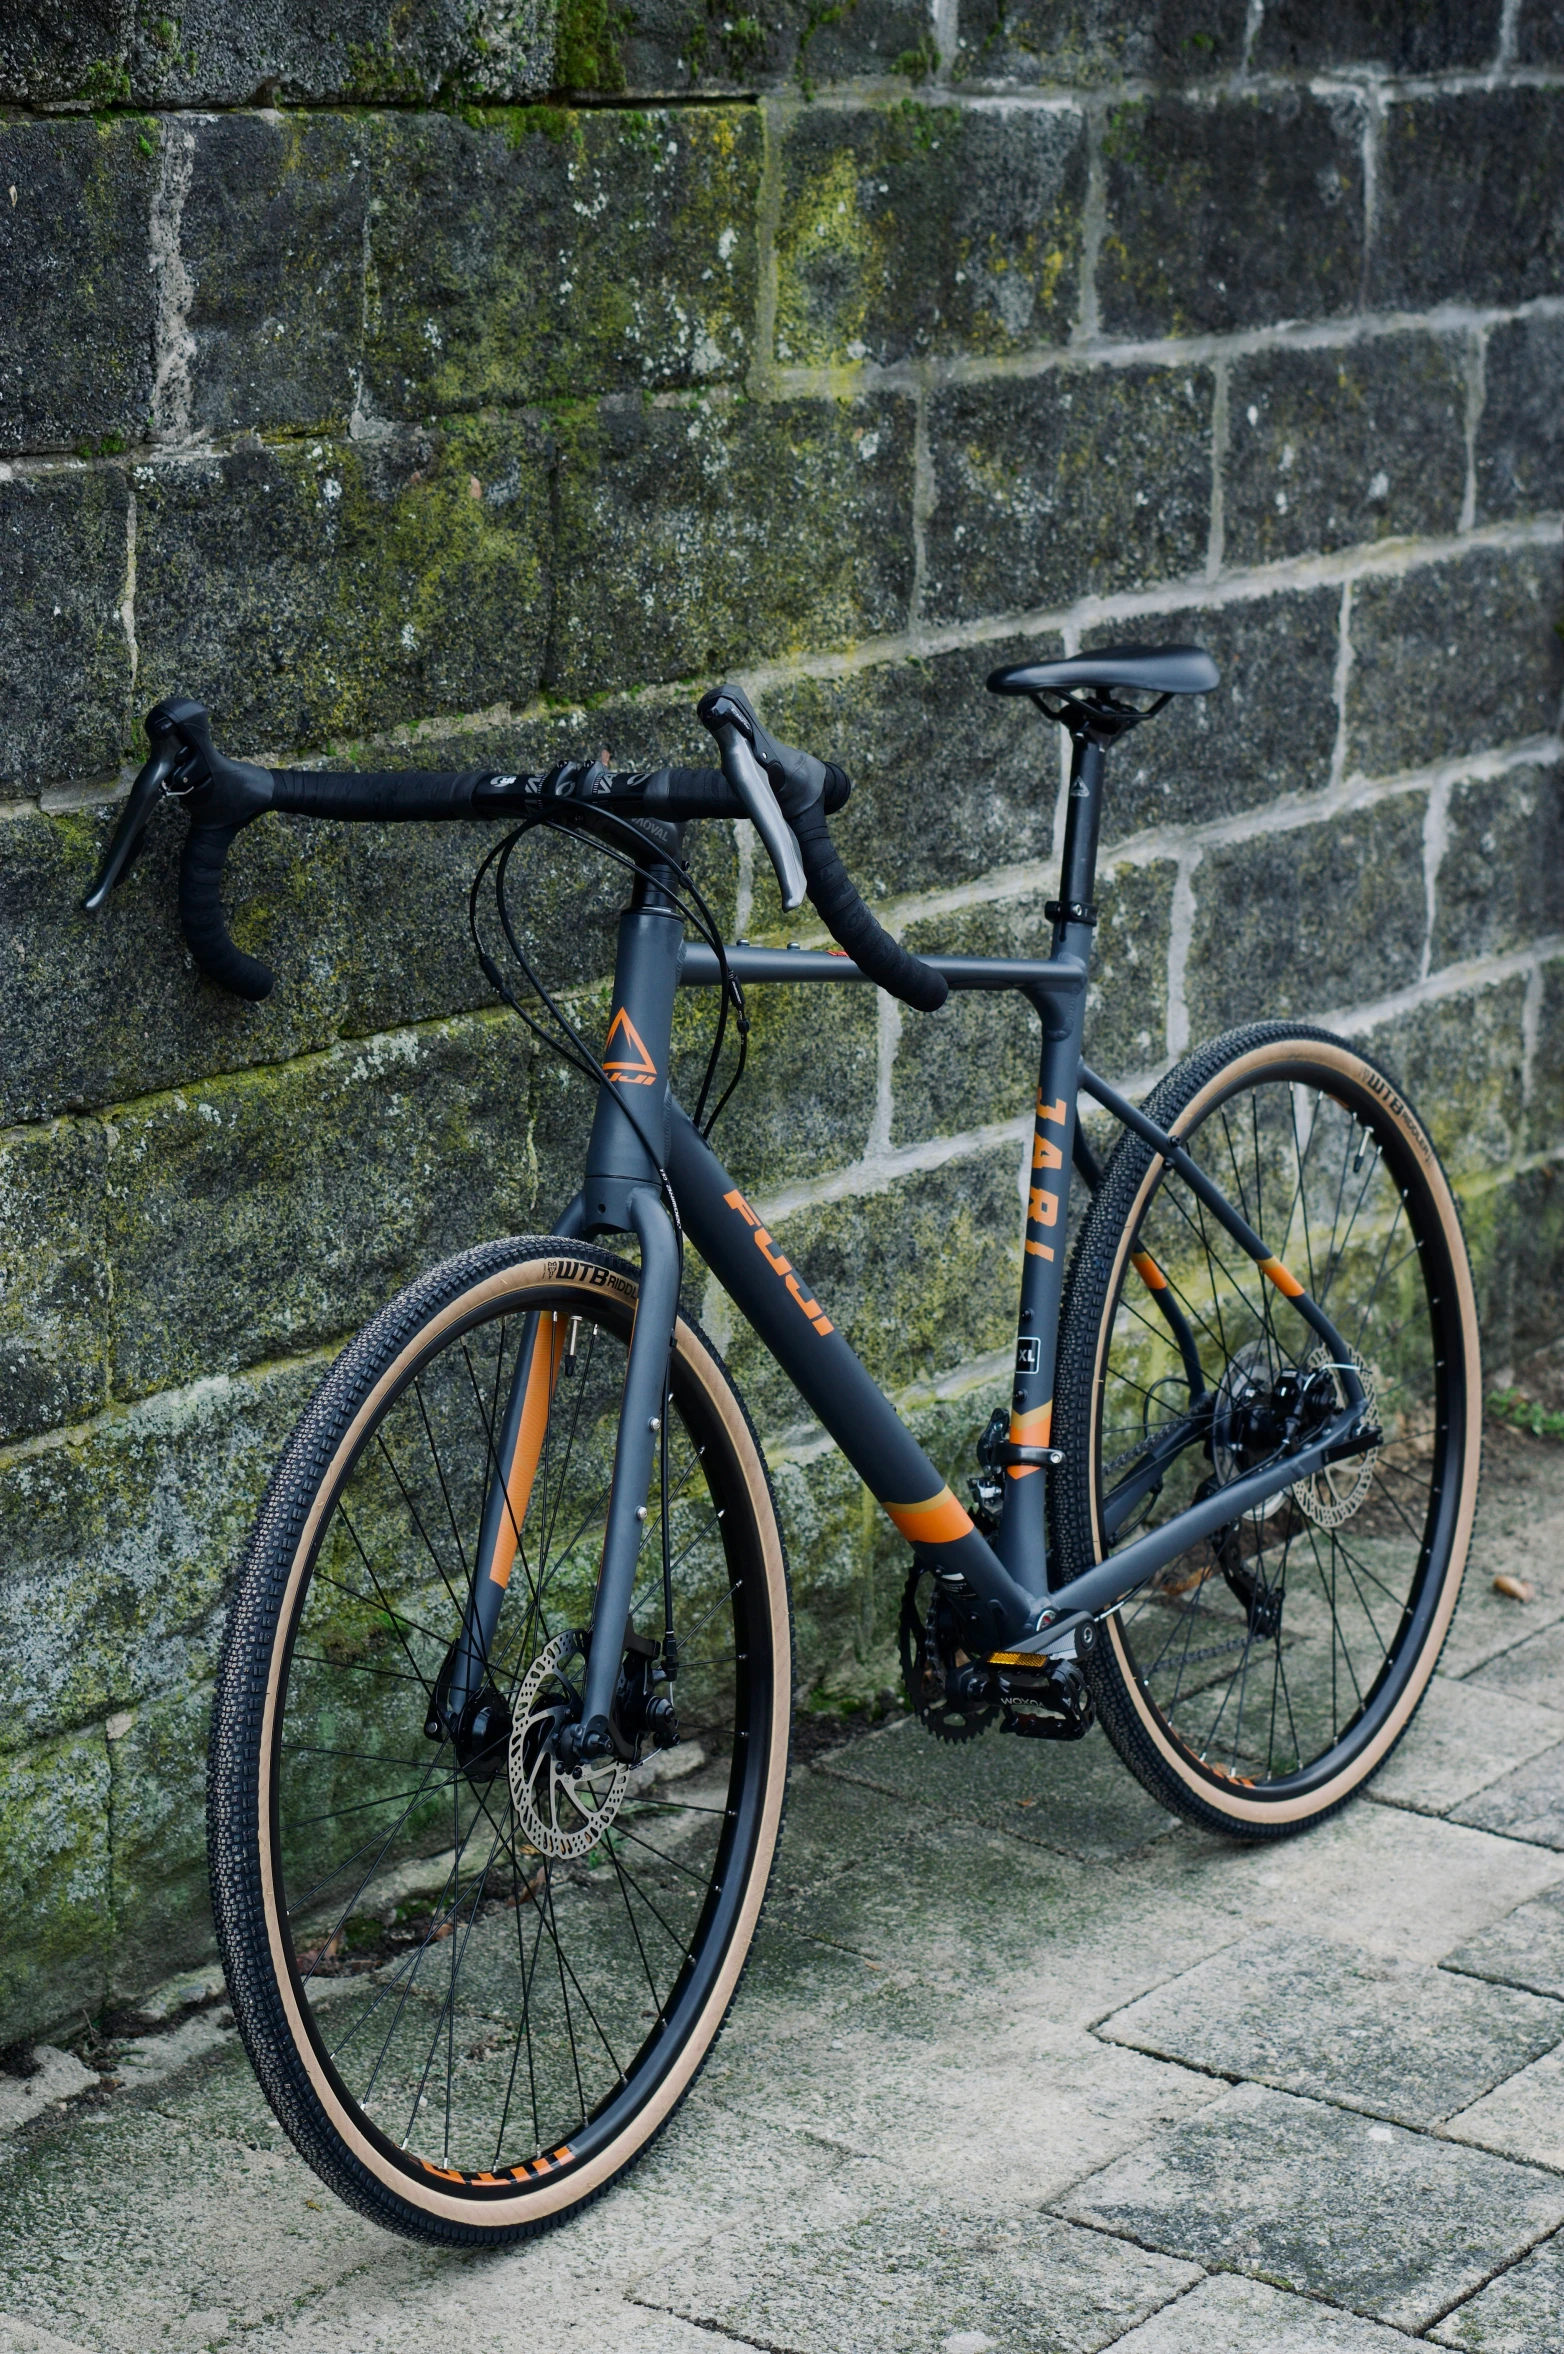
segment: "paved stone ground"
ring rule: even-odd
[[[1493,1438],[1479,1549],[1442,1672],[1411,1735],[1368,1799],[1316,1833],[1257,1853],[1176,1826],[1138,1791],[1100,1737],[1059,1752],[991,1738],[952,1753],[901,1721],[850,1740],[799,1768],[775,1898],[736,2014],[694,2097],[638,2171],[577,2223],[501,2258],[433,2256],[380,2235],[321,2191],[269,2118],[214,1989],[174,1989],[156,2031],[111,2047],[49,2052],[39,2073],[0,2082],[0,2354],[147,2354],[241,2345],[252,2354],[391,2354],[453,2344],[472,2354],[580,2347],[596,2354],[711,2354],[751,2347],[826,2354],[1386,2354],[1416,2338],[1481,2354],[1559,2354],[1564,2314],[1564,1448],[1500,1432]],[[1535,1584],[1530,1605],[1494,1594],[1499,1569]]]

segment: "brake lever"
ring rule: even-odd
[[[170,731],[139,772],[106,850],[95,882],[82,903],[85,912],[100,913],[114,889],[125,879],[142,850],[146,828],[164,783],[183,758],[186,749],[178,737]]]
[[[702,699],[698,714],[718,744],[723,771],[761,837],[777,875],[785,912],[792,913],[806,897],[806,879],[798,844],[780,806],[771,781],[751,742],[748,708],[728,699],[726,689]]]

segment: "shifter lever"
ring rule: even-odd
[[[721,692],[702,701],[699,714],[719,745],[724,774],[742,802],[770,856],[781,889],[784,911],[790,913],[801,904],[807,891],[804,870],[796,839],[782,812],[768,774],[755,753],[745,711]]]

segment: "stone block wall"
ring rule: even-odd
[[[550,1223],[590,1108],[489,1000],[465,938],[464,897],[484,829],[256,826],[231,861],[237,936],[281,976],[269,1004],[245,1008],[196,982],[174,925],[172,820],[104,922],[77,913],[153,700],[177,686],[204,696],[229,749],[273,760],[539,767],[567,752],[701,757],[693,700],[719,674],[742,675],[776,729],[840,759],[857,780],[840,845],[882,918],[916,946],[1041,951],[1059,827],[1060,750],[1032,716],[981,691],[995,662],[1115,638],[1199,639],[1218,659],[1222,691],[1140,733],[1112,762],[1091,1051],[1136,1087],[1206,1034],[1265,1011],[1320,1015],[1386,1059],[1423,1106],[1462,1187],[1494,1370],[1564,1324],[1564,887],[1558,733],[1564,240],[1564,20],[1549,0],[851,0],[730,17],[706,0],[350,0],[10,10],[0,33],[0,1913],[14,1926],[0,1980],[0,2040],[128,1999],[206,1940],[200,1815],[204,1713],[229,1572],[272,1455],[342,1339],[396,1287],[458,1244]],[[1034,1022],[1007,1001],[961,1001],[929,1020],[863,994],[805,1002],[758,990],[750,1082],[725,1123],[730,1163],[957,1483],[1006,1372]],[[771,1438],[796,1570],[804,1694],[847,1702],[887,1684],[899,1547],[716,1300],[706,1307]],[[614,905],[603,879],[542,859],[527,907],[546,970],[600,1004]],[[735,931],[779,937],[780,909],[745,835],[709,830],[702,879]]]

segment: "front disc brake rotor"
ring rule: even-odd
[[[554,1637],[535,1658],[515,1696],[509,1751],[509,1784],[518,1827],[525,1841],[547,1857],[576,1860],[589,1854],[606,1833],[621,1805],[628,1779],[629,1765],[617,1758],[595,1761],[571,1772],[561,1772],[555,1760],[555,1735],[577,1712],[578,1697],[563,1671],[583,1651],[579,1635],[569,1630]]]

